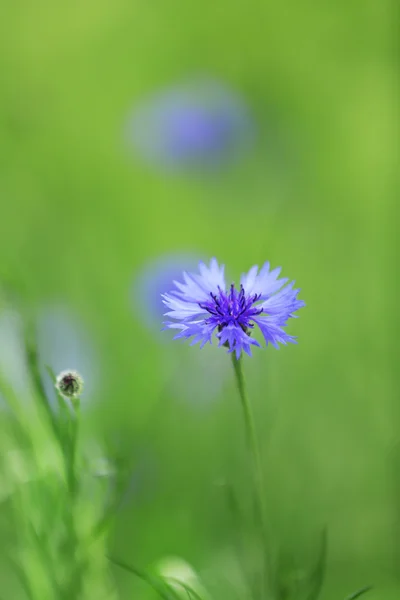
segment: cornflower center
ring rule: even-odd
[[[210,300],[205,302],[199,303],[200,308],[207,311],[211,316],[206,320],[206,324],[215,324],[220,331],[225,327],[229,325],[240,327],[247,333],[249,328],[253,328],[254,325],[250,322],[253,317],[262,313],[263,309],[254,305],[260,298],[262,294],[247,295],[241,284],[239,292],[236,288],[234,284],[232,284],[229,291],[224,291],[218,287],[218,294],[210,293]]]

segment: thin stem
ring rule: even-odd
[[[25,333],[25,349],[27,361],[29,366],[37,396],[41,404],[44,409],[55,437],[60,442],[60,429],[47,397],[46,391],[41,376],[39,358],[35,336],[32,328],[27,327]]]
[[[359,590],[348,597],[347,600],[355,600],[365,593],[371,590],[372,589],[372,585],[368,585]]]
[[[79,479],[76,467],[80,420],[80,403],[79,399],[74,399],[72,403],[72,409],[69,413],[70,421],[67,425],[69,428],[68,445],[65,451],[65,461],[68,489],[70,496],[71,507],[68,514],[70,536],[71,552],[74,556],[79,548],[80,541],[75,519],[75,504],[77,500],[79,492]],[[83,583],[83,575],[87,564],[82,559],[72,568],[71,578],[67,590],[74,590],[74,597],[78,597],[81,592]]]
[[[189,600],[193,599],[196,600],[202,600],[201,596],[191,587],[177,578],[173,577],[168,577],[168,581],[174,583],[178,585],[185,591],[186,591],[189,597]]]
[[[252,458],[254,479],[256,490],[256,499],[259,516],[264,521],[264,505],[263,476],[261,462],[256,433],[253,414],[246,390],[241,363],[241,359],[237,360],[233,355],[233,364],[244,416],[245,429],[248,447],[250,453]]]
[[[264,553],[263,566],[261,577],[261,598],[265,599],[267,594],[266,585],[266,573],[269,563],[269,550],[267,540],[266,513],[265,508],[264,494],[263,473],[253,414],[250,402],[248,397],[243,374],[241,358],[237,359],[232,353],[232,360],[238,389],[243,411],[246,438],[248,449],[251,455],[253,471],[253,476],[255,492],[256,513],[258,524],[261,534],[263,549]]]
[[[159,595],[163,600],[171,600],[171,594],[177,597],[175,593],[168,588],[165,584],[163,580],[156,577],[152,577],[149,573],[139,569],[134,566],[124,562],[111,556],[107,556],[108,560],[117,566],[133,574],[144,581],[154,589]]]
[[[73,402],[73,407],[70,424],[70,453],[68,463],[68,484],[72,498],[76,496],[78,489],[78,482],[76,470],[76,460],[79,431],[80,419],[80,404],[78,398]]]

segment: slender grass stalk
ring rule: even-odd
[[[66,479],[69,496],[69,506],[65,516],[69,532],[69,551],[71,556],[75,556],[79,547],[79,534],[77,530],[74,515],[75,507],[79,492],[79,476],[77,472],[77,453],[79,437],[80,413],[80,402],[79,398],[72,399],[72,410],[69,409],[66,401],[57,388],[57,397],[59,409],[58,418],[54,417],[52,408],[43,389],[44,401],[48,407],[48,411],[53,417],[55,425],[56,440],[59,445],[64,458],[64,462]],[[86,565],[82,560],[74,565],[70,575],[70,579],[63,597],[68,598],[71,591],[77,598],[81,591],[83,583],[83,575]],[[56,383],[56,377],[51,368],[47,365],[46,369],[50,377],[54,384]]]
[[[113,494],[113,498],[110,504],[102,515],[96,523],[93,528],[91,536],[93,540],[96,539],[107,531],[112,522],[117,511],[121,504],[121,498],[122,492],[124,488],[121,483],[119,484]]]
[[[80,417],[80,402],[77,398],[73,404],[73,414],[71,415],[70,426],[70,453],[68,463],[68,483],[70,492],[72,497],[75,498],[77,494],[79,481],[76,471],[76,460],[79,431]]]
[[[264,483],[262,467],[253,414],[251,406],[246,389],[242,366],[241,358],[237,359],[232,352],[232,360],[238,389],[242,407],[247,445],[251,456],[255,496],[257,524],[261,533],[261,538],[264,556],[263,561],[261,577],[261,599],[267,598],[267,584],[266,577],[269,566],[269,550],[267,537],[266,513],[264,495]]]
[[[181,581],[177,578],[173,577],[168,577],[168,581],[174,583],[178,585],[194,600],[203,600],[201,597],[192,587]]]
[[[349,596],[346,600],[355,600],[365,593],[371,590],[373,586],[369,585],[367,586],[366,586],[354,593]]]
[[[59,425],[47,397],[46,391],[44,387],[40,371],[40,365],[35,336],[32,330],[32,328],[27,326],[25,333],[25,348],[26,356],[35,389],[37,399],[39,400],[53,431],[55,438],[60,441],[61,434]]]
[[[180,598],[171,590],[170,586],[166,585],[162,579],[157,577],[154,577],[145,571],[139,569],[133,566],[111,556],[107,556],[108,560],[112,563],[121,568],[131,573],[144,581],[156,591],[160,597],[164,600],[175,600]]]
[[[68,448],[65,453],[65,461],[68,489],[70,496],[71,507],[68,515],[70,534],[70,547],[72,555],[76,555],[79,548],[79,535],[74,517],[74,512],[79,492],[79,478],[76,467],[77,450],[79,433],[80,411],[80,403],[79,399],[75,399],[69,424],[69,443]],[[81,559],[72,570],[70,582],[68,588],[75,591],[76,597],[81,593],[83,582],[83,575],[86,567],[85,563]]]

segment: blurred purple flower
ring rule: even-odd
[[[142,158],[149,162],[169,168],[213,167],[234,159],[250,146],[254,138],[254,126],[247,107],[240,97],[219,82],[208,80],[200,80],[190,83],[182,84],[160,94],[135,110],[128,123],[128,140]]]
[[[195,356],[183,346],[176,352],[167,354],[162,366],[166,382],[166,388],[172,395],[192,402],[201,404],[208,400],[212,400],[221,393],[226,380],[230,373],[229,366],[223,354],[215,347],[209,347],[199,356]],[[189,253],[164,255],[147,264],[135,279],[132,290],[132,297],[134,304],[134,314],[140,314],[140,318],[158,337],[159,341],[163,341],[161,330],[165,307],[162,301],[162,293],[174,286],[174,281],[181,277],[182,271],[195,269],[200,259],[197,254]],[[203,376],[207,371],[207,378]]]
[[[138,309],[138,313],[145,322],[147,326],[154,329],[159,333],[161,330],[161,324],[165,310],[161,295],[165,290],[173,286],[173,282],[181,276],[182,270],[190,270],[196,267],[199,261],[198,255],[188,253],[164,255],[146,264],[135,279],[132,290],[132,299],[135,304],[134,308]]]

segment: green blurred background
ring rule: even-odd
[[[223,478],[233,481],[239,492],[248,486],[239,404],[231,373],[222,367],[223,382],[211,399],[196,386],[196,401],[174,394],[173,378],[182,378],[189,367],[199,381],[208,379],[207,365],[197,348],[172,343],[147,325],[131,287],[148,262],[172,253],[188,253],[225,262],[230,278],[265,260],[283,267],[283,275],[296,279],[307,306],[290,326],[300,345],[256,352],[244,363],[263,449],[270,516],[278,542],[306,567],[318,544],[319,533],[326,524],[329,534],[328,572],[321,598],[339,600],[362,585],[374,583],[371,600],[398,598],[399,499],[397,446],[399,417],[395,356],[397,345],[391,334],[395,228],[393,211],[397,137],[397,62],[394,27],[396,3],[386,0],[319,2],[215,2],[95,0],[62,2],[15,0],[3,2],[0,11],[0,277],[21,290],[30,308],[63,304],[83,321],[97,353],[101,374],[95,401],[84,412],[85,436],[118,438],[137,466],[138,482],[119,513],[110,545],[117,555],[141,565],[155,564],[165,556],[178,556],[192,564],[212,590],[230,575],[228,557],[233,537],[220,484]],[[215,176],[171,173],[143,163],[125,147],[124,126],[135,103],[202,72],[226,83],[246,100],[259,132],[253,148],[236,164],[222,168]],[[151,598],[133,577],[113,571],[122,598]],[[284,142],[287,158],[278,161],[269,136],[271,114]]]

